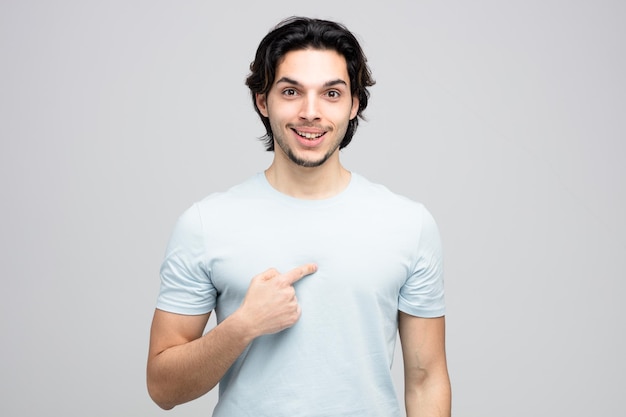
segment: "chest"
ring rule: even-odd
[[[379,213],[366,210],[356,211],[279,211],[265,210],[258,213],[241,213],[237,221],[216,222],[208,229],[206,263],[209,268],[212,281],[218,293],[218,316],[227,316],[239,306],[244,297],[252,277],[271,267],[285,272],[304,263],[315,262],[318,266],[318,272],[296,283],[297,296],[301,304],[328,311],[353,299],[361,305],[376,306],[396,312],[398,292],[409,275],[414,261],[415,237],[412,231],[396,219],[390,219]]]

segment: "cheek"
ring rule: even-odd
[[[293,102],[287,102],[283,100],[274,100],[270,98],[267,102],[265,110],[267,117],[277,120],[281,119],[282,120],[288,119],[294,116],[294,114],[297,114],[297,105]]]
[[[340,124],[348,124],[349,120],[353,119],[356,115],[358,108],[352,108],[348,106],[343,106],[340,108],[335,107],[329,110],[328,116]]]

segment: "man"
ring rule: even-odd
[[[224,193],[216,193],[193,205],[181,216],[172,235],[161,271],[161,288],[152,325],[147,373],[148,391],[155,402],[165,410],[199,397],[219,384],[220,394],[214,417],[263,416],[401,416],[390,372],[396,337],[399,330],[405,367],[405,403],[408,416],[448,416],[450,412],[450,387],[445,356],[443,284],[439,235],[435,223],[426,208],[346,170],[339,161],[339,150],[350,142],[369,97],[367,88],[374,83],[357,39],[342,25],[329,21],[293,17],[282,22],[261,41],[247,81],[256,110],[266,128],[266,147],[275,153],[270,168]],[[202,334],[212,309],[217,313],[217,326]]]

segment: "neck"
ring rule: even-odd
[[[342,192],[349,184],[351,177],[351,173],[342,166],[338,160],[334,161],[330,160],[326,161],[323,165],[312,168],[302,167],[292,163],[281,163],[275,158],[273,162],[265,172],[266,177],[271,186],[277,190],[292,197],[309,200],[324,199],[332,197]]]

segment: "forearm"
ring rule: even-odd
[[[447,370],[443,370],[427,372],[426,370],[416,370],[413,378],[409,378],[412,382],[405,383],[405,402],[407,417],[449,417],[451,414],[451,388]]]
[[[252,341],[260,335],[276,333],[294,325],[302,314],[295,295],[294,283],[300,279],[315,272],[318,267],[314,264],[306,264],[282,274],[271,268],[253,278],[241,306],[212,330],[204,335],[202,333],[209,317],[209,313],[197,316],[187,316],[156,310],[152,325],[148,358],[147,383],[150,396],[161,408],[170,409],[179,404],[190,401],[203,395],[215,387],[230,367]]]
[[[149,361],[147,373],[149,393],[153,400],[163,409],[170,409],[177,405],[193,400],[205,394],[215,387],[226,372],[253,339],[253,335],[237,314],[233,314],[203,336],[190,342],[168,348],[157,354]]]

